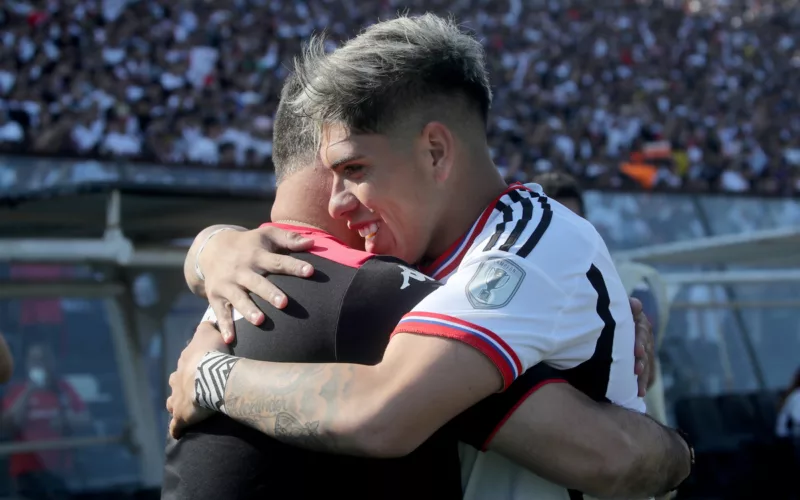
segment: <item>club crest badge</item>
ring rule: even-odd
[[[518,290],[525,276],[525,271],[518,265],[509,259],[493,259],[481,263],[478,269],[466,286],[467,297],[473,307],[477,309],[495,309],[504,307],[509,303]]]

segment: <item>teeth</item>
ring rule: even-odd
[[[358,230],[360,236],[369,240],[374,238],[379,228],[379,224],[377,222],[373,222],[368,225],[363,227]]]

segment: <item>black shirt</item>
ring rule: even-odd
[[[487,399],[473,411],[464,413],[456,422],[441,429],[408,456],[394,459],[372,459],[315,452],[289,446],[220,414],[189,429],[179,441],[168,440],[162,499],[215,499],[314,498],[320,495],[342,494],[350,498],[392,499],[427,498],[444,500],[462,498],[457,444],[458,438],[480,447],[519,400],[512,390],[504,395]],[[236,321],[237,340],[232,350],[235,355],[256,360],[282,362],[375,364],[380,361],[396,323],[421,300],[441,284],[431,279],[421,279],[400,261],[389,257],[376,256],[351,249],[326,233],[297,227],[290,228],[315,239],[316,246],[309,252],[295,255],[315,266],[314,277],[305,280],[275,275],[269,278],[290,297],[288,307],[276,311],[258,297],[252,297],[269,316],[259,328],[242,319]],[[522,377],[517,387],[535,385],[541,377]],[[518,390],[520,397],[528,390]]]

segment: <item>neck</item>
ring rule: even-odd
[[[313,224],[292,219],[278,219],[271,222],[278,223],[288,225],[311,228],[316,229],[321,231],[325,231],[325,229]]]
[[[309,167],[292,174],[278,185],[271,211],[271,221],[276,222],[328,231],[326,227],[330,226],[325,208],[318,203],[298,203],[297,200],[316,200],[327,199],[330,191],[329,187],[320,182],[320,177],[315,168]]]
[[[441,222],[435,231],[436,235],[429,246],[425,259],[432,261],[439,257],[455,242],[465,234],[480,216],[484,209],[508,187],[506,183],[489,157],[487,151],[479,157],[481,161],[463,162],[466,167],[458,178],[454,180],[447,192],[450,193]]]

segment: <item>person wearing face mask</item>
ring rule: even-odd
[[[85,405],[70,384],[56,374],[54,356],[49,347],[43,344],[32,344],[27,351],[24,375],[25,379],[11,386],[3,402],[3,413],[0,421],[6,433],[17,443],[36,441],[50,441],[72,436],[89,422]],[[19,495],[32,500],[66,498],[68,494],[64,480],[73,471],[73,458],[70,450],[43,450],[12,455],[10,461],[10,473],[13,479],[16,491]]]

